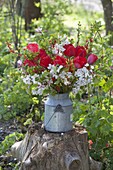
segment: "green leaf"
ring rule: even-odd
[[[103,79],[99,82],[99,86],[103,86],[106,82],[105,79]]]
[[[25,121],[27,122],[24,122],[25,127],[26,125],[30,125],[32,122],[32,118],[30,118]]]

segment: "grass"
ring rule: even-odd
[[[83,6],[78,4],[79,5],[73,5],[75,6],[71,7],[71,11],[70,15],[65,15],[64,18],[64,24],[71,30],[72,28],[72,30],[77,27],[79,21],[82,25],[82,26],[87,27],[89,27],[90,26],[92,22],[97,21],[101,21],[102,25],[104,25],[104,21],[103,12],[94,11],[90,11],[89,9],[89,11],[85,9],[84,8]]]

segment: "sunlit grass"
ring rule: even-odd
[[[82,25],[82,26],[87,27],[88,27],[95,21],[99,21],[103,24],[101,25],[104,25],[104,21],[103,12],[99,11],[101,12],[95,11],[97,12],[93,11],[89,10],[89,11],[85,9],[84,8],[82,5],[73,5],[75,6],[71,7],[71,11],[70,15],[65,15],[64,18],[64,24],[71,29],[73,29],[77,27],[79,21]]]

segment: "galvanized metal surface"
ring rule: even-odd
[[[69,97],[69,94],[67,93],[63,94],[58,94],[54,96],[49,95],[47,101],[45,103],[45,110],[44,121],[44,125],[46,130],[52,132],[66,132],[72,129],[72,110],[73,110],[72,106],[72,102]]]

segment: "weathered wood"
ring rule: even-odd
[[[101,170],[102,166],[102,164],[98,162],[94,161],[89,157],[88,146],[87,138],[87,134],[86,130],[82,127],[80,126],[75,128],[71,131],[64,133],[50,133],[46,131],[41,127],[43,125],[40,123],[34,125],[34,124],[30,126],[26,135],[23,141],[15,143],[12,147],[12,152],[15,157],[21,162],[20,170]]]

